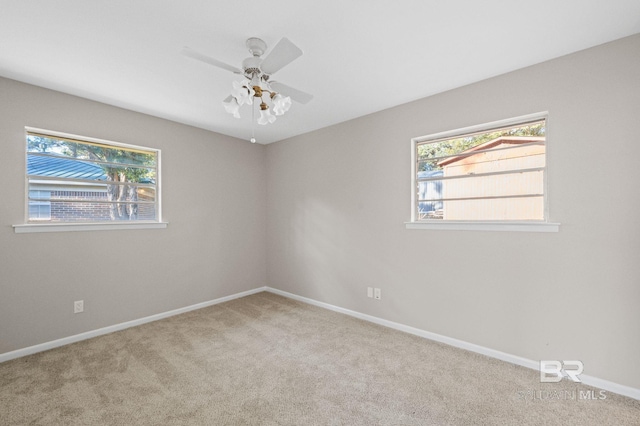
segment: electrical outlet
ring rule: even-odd
[[[371,287],[367,287],[367,297],[372,298],[373,298],[373,288]]]
[[[74,313],[82,313],[84,310],[84,305],[83,300],[78,300],[80,301],[74,301]]]
[[[382,299],[381,298],[381,289],[379,288],[374,288],[374,298],[378,300]]]

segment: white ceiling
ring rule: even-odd
[[[307,132],[640,32],[640,0],[323,0],[319,1],[289,0],[183,0],[0,0],[0,75],[6,77],[245,139],[252,135],[249,110],[240,110],[244,117],[237,120],[225,112],[220,101],[229,94],[232,80],[239,76],[181,55],[184,45],[238,67],[249,54],[244,43],[248,37],[260,37],[272,48],[283,36],[292,40],[305,54],[275,74],[274,79],[316,96],[306,105],[294,103],[290,111],[271,125],[255,127],[259,143],[268,143]]]

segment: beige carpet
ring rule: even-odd
[[[580,395],[595,389],[572,383],[540,383],[537,372],[267,293],[259,294],[0,364],[0,425],[412,425],[625,425],[640,424],[640,402],[607,392],[604,400],[584,400]]]

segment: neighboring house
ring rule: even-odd
[[[93,163],[60,157],[43,156],[30,153],[27,157],[27,173],[30,177],[29,192],[29,197],[39,199],[29,201],[29,221],[65,222],[86,220],[97,221],[111,221],[111,205],[108,201],[107,194],[108,178],[103,168]],[[138,217],[148,216],[151,220],[154,216],[153,207],[140,204],[138,208]],[[38,176],[52,178],[58,177],[62,180],[38,179]],[[81,182],[67,181],[63,179],[81,179]],[[139,193],[145,190],[140,189]]]
[[[418,220],[431,219],[443,219],[443,201],[437,201],[435,202],[418,202]],[[442,198],[442,181],[438,180],[434,181],[429,181],[421,182],[418,186],[418,199],[438,199]],[[417,174],[418,179],[426,178],[443,177],[443,170],[435,170],[433,171],[419,171]]]
[[[29,201],[29,220],[46,221],[56,222],[82,219],[84,217],[93,219],[97,218],[109,220],[109,204],[97,203],[50,202],[59,199],[91,199],[107,201],[106,184],[102,183],[108,179],[102,168],[94,164],[60,157],[40,156],[36,154],[27,154],[27,173],[30,177],[29,198],[38,198],[39,201]],[[93,180],[97,183],[76,182],[72,184],[67,181],[58,181],[46,179],[38,180],[37,176],[73,179]]]
[[[545,137],[500,137],[462,152],[457,156],[449,158],[438,163],[442,167],[443,177],[467,176],[489,174],[481,177],[477,176],[472,179],[443,179],[442,184],[442,198],[450,201],[444,201],[443,212],[443,219],[451,220],[544,220],[544,191]],[[475,154],[469,154],[476,151],[482,151]]]

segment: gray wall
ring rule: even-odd
[[[268,204],[268,286],[529,359],[583,360],[588,375],[640,389],[640,232],[640,128],[640,34],[591,49],[267,146]],[[559,234],[406,230],[403,223],[410,218],[410,138],[528,114],[548,110],[548,189],[551,220],[563,223]],[[366,286],[382,288],[382,301],[366,298]]]
[[[265,173],[265,147],[191,127],[9,80],[0,78],[0,225],[0,353],[6,352],[237,293],[265,285],[266,267],[266,221],[264,209],[266,194],[263,184]],[[29,126],[162,149],[163,217],[169,224],[167,229],[145,230],[15,234],[11,225],[24,222],[25,126]],[[73,300],[84,300],[85,313],[73,315]]]

